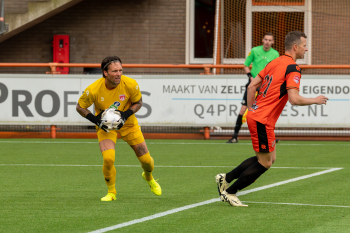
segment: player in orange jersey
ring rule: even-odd
[[[322,95],[312,98],[306,98],[299,95],[299,89],[301,76],[300,67],[294,62],[298,59],[302,59],[307,50],[306,43],[306,36],[303,32],[293,31],[288,33],[285,39],[285,55],[282,56],[270,62],[258,75],[251,83],[248,88],[248,100],[249,111],[247,117],[247,122],[256,156],[247,159],[229,173],[216,175],[216,180],[222,200],[228,202],[234,206],[245,206],[237,198],[236,193],[253,183],[261,175],[270,168],[276,159],[275,146],[276,146],[274,133],[275,125],[280,115],[288,100],[293,105],[309,105],[316,104],[321,105],[327,103],[328,98]],[[260,92],[255,100],[255,90],[260,87]],[[229,184],[235,179],[237,179],[230,187]]]
[[[103,158],[103,164],[102,168],[104,176],[108,189],[107,195],[100,200],[103,201],[111,201],[116,200],[116,191],[115,187],[116,175],[116,170],[114,165],[115,157],[115,146],[117,138],[117,131],[118,131],[122,139],[127,142],[134,151],[144,171],[142,174],[143,179],[146,180],[151,189],[151,191],[157,195],[161,195],[161,188],[151,175],[154,168],[154,161],[149,152],[138,122],[134,114],[142,107],[142,97],[139,86],[135,80],[123,75],[122,63],[119,57],[118,56],[107,57],[101,62],[101,68],[104,76],[87,87],[79,100],[76,108],[78,113],[96,125],[97,134],[100,148]],[[104,110],[112,107],[119,112],[124,123],[116,130],[112,130],[108,132],[107,128],[101,121],[101,115]],[[93,103],[95,107],[96,116],[91,113],[88,109]]]
[[[264,34],[262,41],[263,45],[252,48],[245,61],[244,66],[244,70],[248,77],[248,81],[246,85],[246,89],[244,93],[242,101],[242,105],[238,116],[237,117],[233,136],[225,143],[238,143],[238,135],[242,125],[243,121],[243,117],[247,109],[247,88],[251,82],[264,67],[270,62],[275,59],[279,57],[279,53],[271,47],[274,43],[274,36],[270,31]],[[249,68],[250,64],[252,64],[252,69]]]

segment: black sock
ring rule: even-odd
[[[243,115],[238,115],[236,122],[236,123],[233,136],[235,138],[237,138],[238,135],[242,125],[242,121]]]
[[[232,194],[236,194],[238,190],[241,190],[250,185],[266,171],[269,170],[263,166],[257,161],[251,166],[244,171],[239,177],[226,191],[228,193]]]
[[[254,164],[254,163],[258,161],[257,157],[256,156],[252,156],[254,157],[249,158],[244,161],[238,166],[231,171],[226,174],[226,178],[225,180],[229,183],[233,181],[233,180],[238,178],[241,174],[243,172],[248,168]]]

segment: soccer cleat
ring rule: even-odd
[[[218,189],[219,195],[229,187],[229,183],[225,180],[226,176],[226,174],[222,173],[215,176],[215,177]]]
[[[143,172],[142,175],[143,179],[148,183],[150,187],[152,192],[156,195],[160,196],[162,193],[162,191],[160,186],[153,178],[151,181],[147,181],[147,180],[145,176],[145,172]]]
[[[276,139],[276,143],[278,143],[280,140],[281,139]]]
[[[113,193],[108,193],[105,197],[101,198],[101,201],[112,201],[117,199],[115,194]]]
[[[235,137],[232,138],[225,143],[238,143],[238,139]]]
[[[236,194],[230,194],[225,191],[223,191],[220,197],[220,199],[224,202],[229,202],[230,205],[235,206],[243,207],[247,207],[249,205],[242,204],[238,198],[237,198]]]

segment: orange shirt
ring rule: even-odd
[[[263,80],[260,90],[255,102],[249,110],[247,117],[266,125],[275,126],[276,123],[288,100],[288,96],[287,89],[296,89],[299,91],[301,75],[300,68],[294,61],[291,56],[287,55],[283,55],[267,64],[265,68],[257,76]]]

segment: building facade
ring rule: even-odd
[[[125,64],[194,64],[213,63],[213,56],[216,5],[218,0],[83,0],[71,7],[3,41],[0,35],[0,63],[47,63],[53,61],[52,39],[54,35],[70,35],[70,63],[100,63],[103,58],[110,55],[118,55]],[[297,29],[305,31],[309,37],[310,58],[301,64],[317,65],[328,64],[350,64],[350,59],[347,55],[350,43],[348,39],[350,35],[350,0],[340,0],[335,4],[326,0],[284,0],[280,1],[268,0],[225,0],[221,3],[224,9],[221,19],[227,26],[222,27],[223,41],[225,36],[229,42],[223,42],[222,54],[224,63],[231,64],[243,64],[244,59],[251,47],[258,46],[261,40],[261,35],[265,30],[269,30],[278,35],[274,46],[282,55],[284,35],[288,32],[280,29],[291,30]],[[33,1],[6,0],[5,5],[5,23],[7,14],[23,14],[28,11],[28,3]],[[147,73],[199,73],[203,70],[177,69],[133,69],[132,72]],[[50,68],[7,68],[0,68],[0,72],[23,72],[46,73]],[[83,73],[85,68],[71,68],[71,73]],[[230,57],[228,51],[240,50]],[[232,9],[227,6],[231,1],[233,5]],[[279,13],[273,12],[274,7]]]

